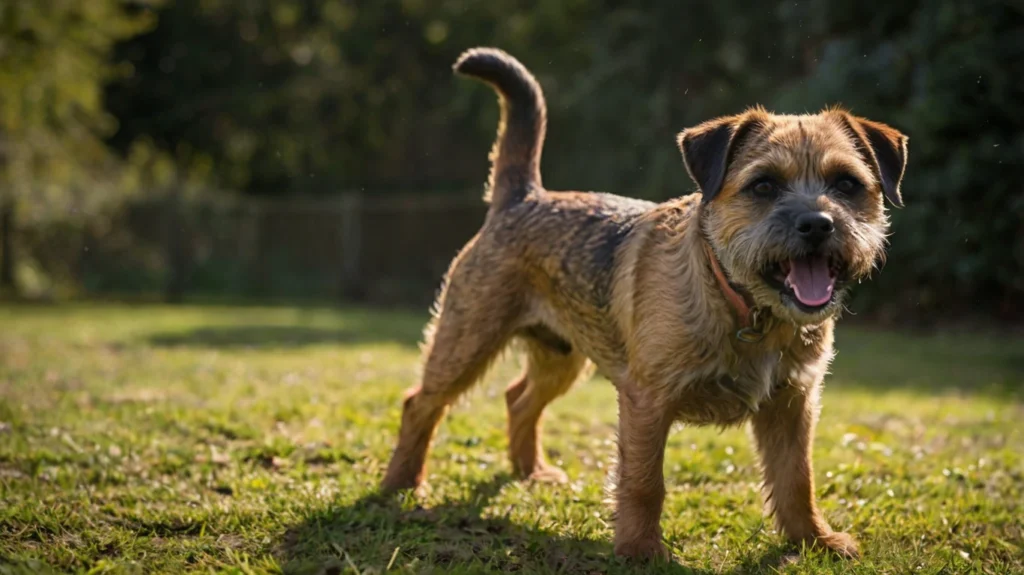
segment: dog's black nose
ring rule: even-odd
[[[823,212],[807,212],[798,216],[795,221],[796,229],[800,236],[809,242],[819,244],[829,237],[834,231],[834,225],[832,217]]]

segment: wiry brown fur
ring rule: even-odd
[[[490,184],[491,209],[482,228],[453,261],[427,337],[422,381],[405,399],[398,443],[383,482],[384,491],[415,487],[423,481],[426,457],[435,429],[451,402],[481,377],[492,360],[514,338],[526,343],[528,368],[507,390],[511,465],[519,476],[560,481],[566,476],[544,460],[540,439],[540,419],[545,405],[566,392],[591,361],[618,389],[620,412],[615,553],[633,557],[666,556],[659,525],[664,494],[663,460],[666,438],[673,421],[724,426],[750,422],[763,467],[768,504],[783,532],[793,541],[823,546],[850,557],[858,554],[854,538],[831,529],[815,506],[811,448],[822,382],[832,355],[834,318],[842,305],[842,292],[821,310],[802,310],[765,282],[760,272],[768,265],[808,249],[797,241],[786,223],[792,214],[813,210],[831,215],[836,231],[819,249],[846,262],[848,281],[866,277],[882,257],[887,228],[882,196],[900,204],[899,185],[906,159],[906,137],[891,128],[831,108],[817,115],[779,116],[757,108],[686,130],[678,138],[685,164],[702,192],[658,205],[606,194],[544,191],[540,183],[539,162],[545,115],[540,87],[521,64],[497,49],[474,49],[460,58],[455,70],[490,82],[500,93],[503,109]],[[760,342],[742,342],[735,336],[741,320],[715,276],[707,247],[750,304],[768,316]],[[747,190],[751,180],[769,172],[785,183],[786,191],[773,201],[755,198]],[[839,171],[864,183],[858,194],[840,195],[829,187]]]

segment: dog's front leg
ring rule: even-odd
[[[672,421],[672,414],[664,402],[648,389],[625,385],[619,387],[619,455],[616,491],[615,555],[639,559],[658,558],[668,559],[669,555],[661,540],[660,520],[665,494],[663,463],[667,437]]]
[[[771,510],[781,531],[793,542],[825,547],[847,557],[855,557],[859,554],[856,540],[846,533],[834,532],[822,516],[815,502],[812,457],[813,437],[817,416],[820,381],[807,390],[794,386],[786,386],[768,402],[762,405],[753,420],[753,430],[762,462],[766,493]]]

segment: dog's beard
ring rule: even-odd
[[[770,309],[773,316],[800,325],[816,324],[836,315],[842,308],[848,290],[846,283],[834,277],[823,280],[814,279],[824,284],[808,287],[794,286],[784,283],[785,280],[775,280],[770,283],[762,278],[755,279],[748,289],[756,306]],[[819,290],[819,292],[808,296],[810,290]]]
[[[803,325],[819,323],[838,314],[842,307],[850,286],[868,277],[883,259],[887,222],[884,218],[875,225],[849,219],[843,220],[838,234],[820,247],[814,247],[778,228],[775,219],[764,220],[760,225],[743,228],[728,238],[717,237],[713,230],[725,228],[713,218],[705,224],[704,229],[730,279],[750,293],[755,307],[769,308],[776,317]]]
[[[776,317],[802,325],[818,323],[836,315],[841,310],[850,286],[869,274],[874,265],[858,259],[848,260],[841,248],[811,252],[779,246],[748,244],[752,246],[748,257],[740,257],[745,250],[737,250],[734,242],[723,259],[731,278],[750,294],[756,307],[769,308]]]
[[[804,311],[814,311],[825,306],[831,302],[845,278],[845,263],[837,255],[821,253],[810,253],[791,257],[770,264],[761,273],[762,278],[769,286],[774,288],[782,295],[789,298]]]

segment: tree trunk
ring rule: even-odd
[[[13,200],[0,200],[0,293],[17,294],[15,275],[14,235],[15,220],[15,206]]]

